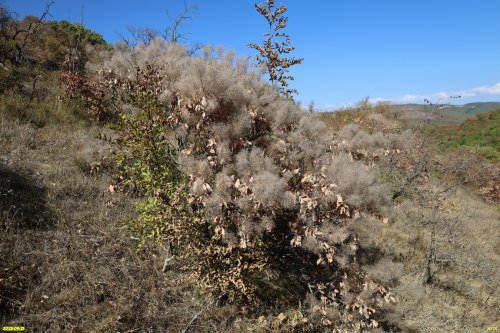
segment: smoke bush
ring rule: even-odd
[[[228,54],[213,55],[207,51],[204,57],[190,57],[180,46],[157,40],[148,45],[140,45],[132,50],[117,50],[105,56],[102,64],[89,64],[88,68],[101,87],[108,87],[106,93],[116,109],[138,108],[149,115],[149,125],[158,135],[154,140],[160,140],[162,132],[175,134],[179,153],[177,164],[186,175],[186,198],[190,211],[183,223],[171,228],[162,226],[169,234],[163,237],[178,245],[178,254],[187,258],[185,268],[216,294],[225,294],[232,300],[259,303],[259,285],[272,282],[256,278],[264,270],[290,270],[307,264],[310,269],[299,293],[313,292],[320,302],[315,309],[320,315],[323,326],[335,325],[354,331],[376,326],[379,310],[393,299],[389,290],[370,280],[354,260],[359,246],[357,237],[348,227],[348,220],[357,219],[361,224],[364,216],[375,214],[389,202],[389,191],[377,181],[377,170],[372,161],[356,157],[351,152],[367,149],[385,150],[391,141],[381,133],[367,134],[354,127],[345,128],[334,141],[321,121],[291,100],[280,97],[252,71],[249,64]],[[159,195],[162,184],[158,184],[158,191],[153,190],[148,193],[167,208],[172,203],[170,198]],[[330,308],[343,309],[337,318],[328,318],[326,314]],[[289,253],[290,261],[283,264],[282,253]],[[299,277],[302,273],[297,270],[286,274]],[[126,117],[140,117],[129,112]],[[169,219],[163,212],[160,218]],[[144,146],[151,150],[154,144]]]

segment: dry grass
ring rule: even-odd
[[[67,332],[182,331],[195,316],[200,313],[189,327],[189,332],[242,332],[251,328],[256,332],[289,332],[308,310],[303,304],[278,317],[276,313],[257,319],[245,314],[245,309],[219,304],[210,305],[213,300],[197,287],[187,283],[184,274],[175,262],[162,272],[166,251],[150,247],[137,254],[134,250],[136,242],[118,223],[131,216],[133,200],[122,193],[108,191],[111,180],[103,173],[88,174],[94,164],[109,153],[110,146],[94,137],[102,128],[67,125],[52,125],[39,128],[4,118],[0,123],[0,219],[0,256],[7,259],[0,262],[0,319],[2,323],[22,324],[34,331]],[[386,283],[395,284],[399,302],[387,317],[404,332],[436,332],[449,331],[476,332],[498,324],[499,299],[497,295],[499,284],[499,206],[487,202],[460,188],[445,200],[436,216],[430,209],[419,207],[414,201],[404,200],[395,207],[390,224],[383,224],[377,219],[363,225],[366,236],[373,246],[373,253],[365,252],[367,259],[360,255],[359,260],[380,261],[369,272]],[[432,218],[436,221],[436,261],[432,264],[433,280],[423,284],[423,273],[431,242],[431,228],[423,222]]]
[[[372,241],[382,250],[384,255],[403,265],[399,277],[399,284],[396,289],[398,302],[391,320],[397,322],[403,331],[418,332],[441,332],[445,331],[476,332],[483,330],[488,326],[499,325],[499,300],[497,292],[500,285],[500,275],[498,269],[500,262],[500,245],[499,241],[500,219],[497,206],[486,203],[479,198],[463,190],[459,189],[446,200],[437,213],[417,205],[413,202],[406,201],[396,206],[393,213],[393,222],[386,225],[381,224],[373,226]],[[435,259],[431,265],[432,279],[426,284],[425,269],[432,244],[432,230],[435,230]],[[434,229],[428,221],[435,221]]]
[[[10,91],[6,92],[1,95],[0,106],[0,117],[3,119],[13,119],[28,122],[38,127],[42,127],[51,124],[64,124],[62,125],[75,124],[82,126],[86,121],[86,114],[81,104],[75,101],[59,100],[58,96],[65,94],[59,89],[57,75],[53,73],[46,73],[44,77],[38,82],[38,87],[34,90],[30,87],[28,92],[21,93]]]
[[[395,331],[412,332],[476,332],[485,331],[487,327],[498,327],[500,319],[498,290],[500,286],[500,273],[497,268],[500,263],[500,207],[498,203],[498,164],[489,163],[468,152],[453,154],[440,154],[428,144],[427,154],[413,154],[409,160],[400,165],[414,171],[420,164],[430,166],[423,169],[420,176],[413,179],[402,196],[398,196],[394,207],[382,214],[390,217],[389,223],[383,223],[376,218],[356,229],[365,247],[357,259],[363,263],[374,263],[368,271],[374,278],[394,287],[398,300],[393,310],[387,313],[388,320],[399,328]],[[331,115],[319,115],[329,120],[329,127],[341,135],[347,124],[353,123],[367,130],[398,129],[393,126],[383,126],[383,121],[373,125],[373,117],[377,109],[360,107],[356,110],[347,110]],[[393,167],[387,176],[387,182],[397,183],[398,169]],[[399,128],[406,128],[404,123],[383,112],[377,112],[394,124],[400,124]],[[436,166],[436,170],[432,169],[432,162]]]
[[[373,105],[366,100],[361,100],[355,107],[342,109],[331,112],[323,112],[316,114],[325,124],[328,128],[334,131],[339,131],[347,125],[350,124],[355,124],[369,132],[376,130],[379,131],[388,129],[395,130],[401,128],[403,124],[401,120],[402,112],[384,102],[377,103]]]
[[[192,318],[211,302],[197,288],[185,282],[175,262],[165,274],[161,271],[166,254],[159,248],[150,248],[138,254],[134,252],[136,243],[118,223],[130,216],[133,200],[123,194],[109,191],[110,179],[103,173],[89,175],[81,165],[92,164],[105,154],[108,147],[93,136],[99,129],[68,126],[48,126],[38,129],[12,120],[3,120],[0,124],[0,209],[0,231],[1,235],[0,254],[3,259],[0,263],[0,323],[23,324],[31,331],[50,332],[115,332],[122,331],[155,332],[161,331],[180,332]],[[236,313],[233,308],[212,306],[200,314],[190,327],[191,331],[227,331],[228,312]]]

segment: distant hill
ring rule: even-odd
[[[433,108],[432,106],[420,104],[408,104],[392,105],[391,108],[403,113],[402,118],[411,123],[418,121],[424,121],[428,119],[435,125],[452,125],[459,124],[468,119],[473,118],[476,114],[484,112],[489,112],[500,109],[500,102],[479,102],[475,103],[471,103],[460,105],[446,105],[440,108],[436,108],[431,116]]]
[[[458,105],[446,107],[440,111],[445,114],[447,114],[454,118],[456,118],[462,121],[472,118],[479,113],[486,112],[490,112],[494,110],[500,109],[500,102],[484,102],[480,103],[470,103],[463,105]]]
[[[442,150],[447,150],[460,147],[475,149],[480,155],[492,161],[498,161],[500,158],[500,109],[489,112],[480,112],[475,117],[468,119],[458,126],[435,126],[427,128],[426,132]]]
[[[426,127],[458,126],[467,120],[475,118],[476,114],[491,112],[500,109],[500,102],[478,102],[459,105],[446,105],[434,108],[433,106],[421,104],[382,104],[377,106],[373,104],[359,105],[355,107],[338,109],[332,111],[322,112],[318,112],[318,115],[327,126],[337,130],[341,128],[346,124],[356,119],[359,121],[366,117],[366,111],[374,109],[384,109],[390,113],[393,119],[397,119],[402,128],[415,128],[423,125]]]

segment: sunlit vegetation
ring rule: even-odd
[[[469,119],[458,126],[440,127],[433,127],[428,129],[427,133],[432,137],[439,149],[446,150],[461,148],[475,151],[480,155],[493,162],[499,161],[500,155],[500,110],[490,112],[477,114],[475,118]]]
[[[397,106],[363,100],[353,108],[323,114],[307,111],[291,98],[285,70],[267,82],[248,59],[238,59],[232,52],[207,47],[195,53],[173,40],[153,38],[118,46],[107,44],[99,34],[74,23],[46,21],[45,15],[16,20],[0,5],[0,211],[0,323],[20,324],[37,331],[242,332],[409,332],[478,331],[494,325],[498,314],[499,216],[499,111],[483,114],[456,127],[434,127],[432,122],[409,123]],[[269,0],[258,12],[276,19],[286,12]]]

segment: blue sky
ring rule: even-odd
[[[291,73],[296,79],[291,85],[301,93],[296,98],[306,106],[313,99],[317,107],[324,109],[349,105],[367,96],[374,100],[385,99],[398,103],[407,102],[422,103],[425,97],[432,100],[456,94],[465,96],[460,103],[476,101],[500,101],[500,0],[494,0],[325,0],[276,0],[287,6],[289,21],[286,30],[296,48],[294,56],[305,58],[304,63],[294,67]],[[178,14],[183,5],[182,0],[57,0],[51,11],[52,19],[79,21],[83,3],[85,25],[102,34],[108,42],[119,40],[119,33],[125,33],[128,25],[162,30],[168,25],[167,10],[173,15]],[[265,22],[254,9],[252,0],[187,0],[188,4],[198,4],[196,19],[186,22],[183,32],[189,33],[189,40],[206,44],[219,45],[235,51],[238,56],[248,56],[256,54],[245,45],[250,42],[259,43],[266,29]],[[22,16],[41,13],[45,4],[45,0],[4,0],[9,9]]]

